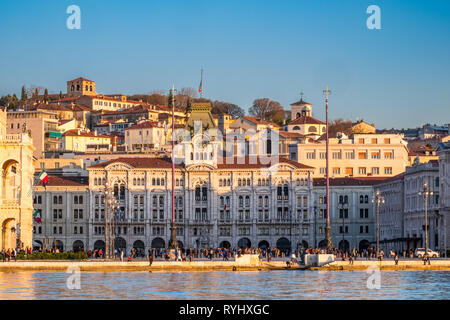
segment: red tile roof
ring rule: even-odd
[[[88,168],[104,168],[110,164],[115,163],[124,163],[136,168],[142,169],[147,168],[172,168],[172,163],[170,158],[155,158],[157,157],[150,158],[119,158],[102,162],[91,166]],[[179,165],[176,165],[177,170],[183,167]]]
[[[127,130],[141,129],[148,128],[162,128],[162,127],[158,122],[152,121],[145,121],[131,126],[124,129]]]
[[[259,117],[253,116],[244,116],[243,118],[255,124],[266,125],[271,125],[275,127],[280,127],[279,125],[273,122],[264,120]]]
[[[92,132],[82,131],[78,132],[78,129],[72,129],[74,130],[69,130],[64,133],[63,136],[82,136],[86,137],[103,138],[110,138],[109,136],[103,135],[96,135]]]
[[[297,105],[313,105],[305,101],[304,102],[302,98],[301,97],[300,101],[295,102],[291,104],[291,106],[294,105],[294,106]]]
[[[384,182],[384,181],[389,178],[383,177],[344,177],[340,178],[330,178],[330,186],[343,186],[347,185],[350,186],[367,185],[365,186],[375,185]],[[313,181],[313,185],[316,186],[326,186],[326,178],[314,178]]]
[[[70,177],[50,176],[49,174],[49,179],[47,185],[48,186],[87,186],[89,181],[88,177]],[[43,186],[42,181],[39,180],[39,181],[36,186]]]
[[[260,158],[258,157],[252,161],[257,163],[250,163],[250,159],[248,156],[240,158],[234,157],[230,162],[229,158],[221,158],[222,164],[218,164],[218,169],[250,169],[267,168],[271,167],[274,163],[261,163]],[[282,163],[289,164],[299,169],[314,169],[314,167],[309,166],[281,157],[278,159],[278,163]]]
[[[326,123],[319,120],[315,118],[308,116],[301,116],[289,123],[289,125],[293,125],[310,124],[320,124],[325,125]]]

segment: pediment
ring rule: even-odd
[[[191,172],[202,171],[212,171],[216,169],[215,167],[209,164],[203,163],[199,164],[194,164],[187,167],[187,171]]]
[[[110,164],[105,167],[105,170],[130,170],[134,168],[130,165],[125,163],[120,162],[117,162]]]

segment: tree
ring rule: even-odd
[[[229,114],[235,119],[245,115],[243,109],[236,105],[231,103],[219,101],[215,100],[212,104],[212,111],[210,111],[214,114]]]
[[[352,133],[351,126],[352,128],[352,121],[350,120],[343,120],[341,117],[330,122],[328,127],[329,137],[336,137],[337,133],[341,132],[348,136]]]
[[[156,93],[146,94],[139,94],[131,96],[128,98],[131,100],[143,101],[143,102],[154,105],[167,105],[168,101],[167,100],[167,96],[164,95],[160,93]]]
[[[21,101],[24,102],[27,100],[28,100],[28,98],[25,86],[22,86],[21,95]]]
[[[197,91],[193,88],[190,87],[180,88],[179,94],[190,97],[191,98],[197,98],[198,96]]]
[[[59,99],[62,99],[63,97],[62,91],[60,89],[59,95]]]
[[[255,100],[254,101],[252,106],[249,110],[249,113],[254,116],[256,116],[264,120],[268,121],[272,121],[275,115],[281,111],[283,111],[283,108],[279,102],[270,100],[269,98],[260,98]]]
[[[48,89],[46,87],[44,94],[44,102],[48,103],[49,101]]]

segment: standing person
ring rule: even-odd
[[[149,254],[149,266],[151,266],[153,262],[153,255],[151,254]]]
[[[123,248],[122,250],[121,248],[120,256],[121,262],[123,262],[124,254]]]
[[[395,265],[398,265],[398,262],[399,258],[397,253],[396,252],[394,257],[395,263]]]

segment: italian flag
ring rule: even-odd
[[[48,179],[48,174],[44,171],[46,170],[42,170],[40,174],[39,173],[39,178],[43,183],[44,187],[45,187],[47,183],[49,178]]]
[[[34,220],[38,223],[41,223],[41,218],[40,211],[37,209],[36,209],[33,214],[33,216]]]

